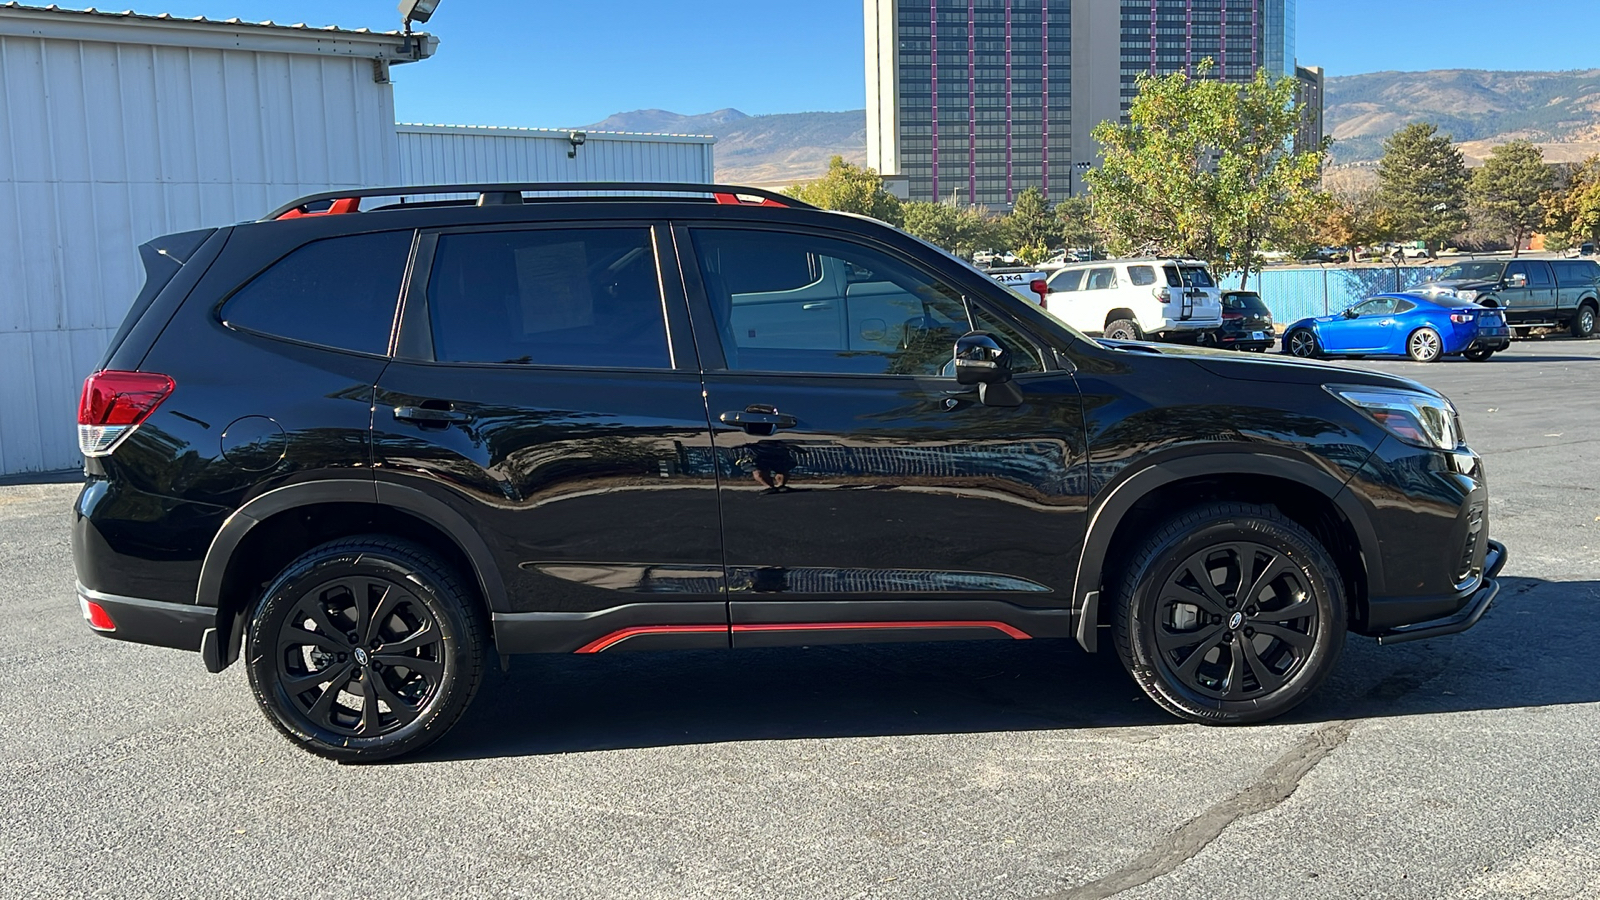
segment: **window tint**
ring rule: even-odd
[[[1085,270],[1081,269],[1064,269],[1049,278],[1049,287],[1051,291],[1066,292],[1078,291],[1082,281]]]
[[[1180,268],[1184,279],[1189,286],[1205,288],[1214,287],[1215,283],[1208,270],[1202,267],[1194,266],[1185,266]]]
[[[413,235],[411,230],[327,238],[302,246],[253,279],[224,305],[221,318],[228,326],[323,346],[375,354],[386,354]]]
[[[1147,286],[1155,284],[1155,275],[1152,266],[1136,265],[1138,266],[1129,266],[1127,271],[1132,284],[1136,286]]]
[[[1096,268],[1089,270],[1085,290],[1093,290],[1110,289],[1116,287],[1115,270],[1106,266],[1105,268]]]
[[[1595,263],[1583,261],[1549,262],[1553,270],[1558,284],[1565,286],[1590,286],[1600,273],[1597,273]]]
[[[947,375],[955,339],[971,329],[961,294],[906,263],[860,245],[813,236],[773,232],[707,228],[693,231],[693,243],[730,370],[857,374]],[[804,266],[814,266],[815,279],[800,286],[768,276],[773,271],[798,272]]]
[[[1531,262],[1527,263],[1529,274],[1529,285],[1533,287],[1552,287],[1553,283],[1548,266],[1542,262]]]
[[[428,289],[435,355],[438,361],[604,367],[670,368],[670,362],[656,261],[649,230],[640,228],[505,231],[440,235]]]
[[[1264,313],[1269,311],[1263,300],[1256,293],[1230,292],[1224,294],[1222,298],[1223,305],[1226,309],[1251,312]]]
[[[1526,262],[1516,262],[1506,265],[1504,278],[1508,285],[1513,276],[1520,274],[1527,278],[1528,282],[1528,286],[1532,286],[1534,282]]]
[[[1169,265],[1163,267],[1163,272],[1168,287],[1182,287],[1183,283],[1176,267]]]
[[[1406,313],[1414,309],[1416,304],[1410,301],[1404,300],[1397,300],[1394,304],[1392,311],[1395,315]]]
[[[1358,315],[1363,317],[1389,315],[1394,311],[1395,298],[1377,297],[1365,301],[1354,308]]]

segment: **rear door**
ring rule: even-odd
[[[714,459],[680,281],[660,276],[677,268],[663,225],[633,222],[598,226],[571,223],[425,231],[405,303],[396,359],[379,380],[374,413],[375,469],[380,487],[412,488],[443,502],[475,527],[497,562],[509,596],[496,614],[497,634],[521,636],[513,650],[590,651],[616,646],[727,646]]]
[[[1083,537],[1086,489],[1081,401],[1072,375],[1045,367],[1047,356],[1004,314],[970,299],[935,273],[887,248],[855,237],[709,223],[682,226],[676,236],[698,321],[716,323],[699,333],[719,473],[734,646],[941,637],[1017,637],[1019,629],[1041,637],[1052,626],[1065,636],[1074,566]],[[1013,409],[982,405],[973,390],[956,385],[949,359],[955,338],[972,329],[989,331],[1011,350],[1025,402]],[[825,336],[784,327],[773,305],[823,285],[846,310],[837,333]],[[805,323],[810,294],[788,304],[787,319]],[[760,322],[747,311],[764,309]]]

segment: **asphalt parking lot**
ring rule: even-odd
[[[209,677],[196,655],[97,639],[80,621],[66,529],[74,484],[0,486],[0,571],[7,625],[0,633],[0,897],[803,897],[807,898],[1600,897],[1600,402],[1600,340],[1521,341],[1487,363],[1370,361],[1351,364],[1413,376],[1453,397],[1491,476],[1491,533],[1511,551],[1497,607],[1465,635],[1387,647],[1352,639],[1331,682],[1289,718],[1266,726],[1223,730],[1175,722],[1142,698],[1109,654],[1086,656],[1069,643],[1023,642],[516,659],[509,674],[492,673],[465,721],[422,757],[391,765],[344,767],[299,752],[269,727],[252,703],[241,666]]]

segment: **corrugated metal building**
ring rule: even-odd
[[[136,245],[161,234],[255,218],[298,193],[392,181],[399,175],[388,63],[424,58],[432,51],[432,37],[34,8],[0,4],[0,474],[64,468],[78,461],[72,422],[78,393],[143,281]]]
[[[568,131],[539,129],[401,124],[397,126],[401,178],[403,184],[445,184],[624,180],[662,182],[711,183],[713,179],[713,139],[705,136]]]
[[[143,281],[136,246],[162,234],[256,218],[297,195],[346,187],[509,180],[712,180],[711,138],[591,134],[573,156],[570,132],[404,126],[397,132],[388,66],[430,57],[438,43],[432,36],[42,8],[0,2],[0,475],[67,468],[79,463],[72,418],[82,380],[94,367]]]

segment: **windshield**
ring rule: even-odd
[[[1459,280],[1482,281],[1499,281],[1506,263],[1500,262],[1470,262],[1453,264],[1445,268],[1437,279],[1441,281]]]

